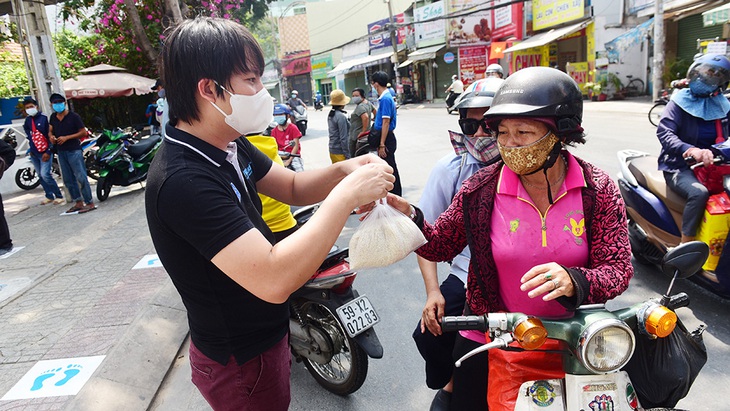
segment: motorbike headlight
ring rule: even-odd
[[[600,374],[607,373],[618,370],[626,364],[632,356],[635,346],[635,338],[633,332],[623,321],[616,319],[603,319],[590,324],[582,333],[578,343],[577,353],[582,363],[588,370]]]

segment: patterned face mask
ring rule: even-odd
[[[525,146],[511,147],[506,147],[497,142],[498,148],[504,162],[512,171],[519,175],[528,175],[538,170],[544,165],[555,145],[559,140],[557,136],[549,130],[547,134],[535,142]]]
[[[470,137],[464,134],[452,131],[449,131],[450,136],[450,140],[456,154],[461,155],[467,152],[479,162],[483,164],[489,164],[500,155],[496,143],[496,139],[487,136],[483,137]]]

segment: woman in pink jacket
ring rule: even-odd
[[[569,317],[572,311],[581,304],[602,303],[619,295],[626,289],[633,274],[624,205],[616,185],[605,172],[563,150],[566,146],[585,142],[582,126],[582,95],[575,82],[563,72],[545,67],[533,67],[518,71],[508,78],[496,94],[484,120],[495,133],[502,161],[482,169],[465,182],[448,209],[434,223],[425,222],[421,212],[399,197],[389,195],[389,202],[405,214],[413,216],[429,242],[417,250],[417,254],[432,261],[448,261],[468,245],[472,256],[468,274],[466,313],[478,315],[498,311],[509,311],[554,318]],[[485,352],[480,361],[468,360],[455,373],[450,409],[486,409],[487,356]],[[484,333],[461,332],[453,352],[455,359],[485,342]]]

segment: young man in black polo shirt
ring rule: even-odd
[[[264,63],[262,52],[251,34],[239,24],[223,19],[198,18],[184,21],[167,36],[161,54],[161,66],[170,113],[165,139],[150,169],[146,193],[146,209],[151,236],[160,259],[178,290],[187,309],[191,335],[190,357],[193,382],[214,409],[244,409],[287,410],[289,402],[288,296],[304,284],[324,259],[354,208],[383,197],[393,184],[392,169],[375,156],[365,156],[335,164],[325,169],[295,173],[275,163],[239,136],[263,131],[272,120],[272,101],[261,82]],[[261,206],[257,191],[288,204],[309,204],[322,201],[321,207],[306,225],[276,245],[261,215]]]
[[[72,213],[76,212],[83,213],[96,209],[94,204],[82,150],[80,140],[87,136],[87,131],[79,115],[69,110],[65,97],[57,93],[52,93],[50,99],[54,113],[49,118],[49,136],[52,143],[56,145],[59,164],[61,168],[64,185],[68,190],[71,198],[75,203],[67,212]]]

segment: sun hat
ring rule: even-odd
[[[335,106],[343,106],[349,104],[350,98],[343,91],[339,89],[334,89],[330,94],[330,105]]]

